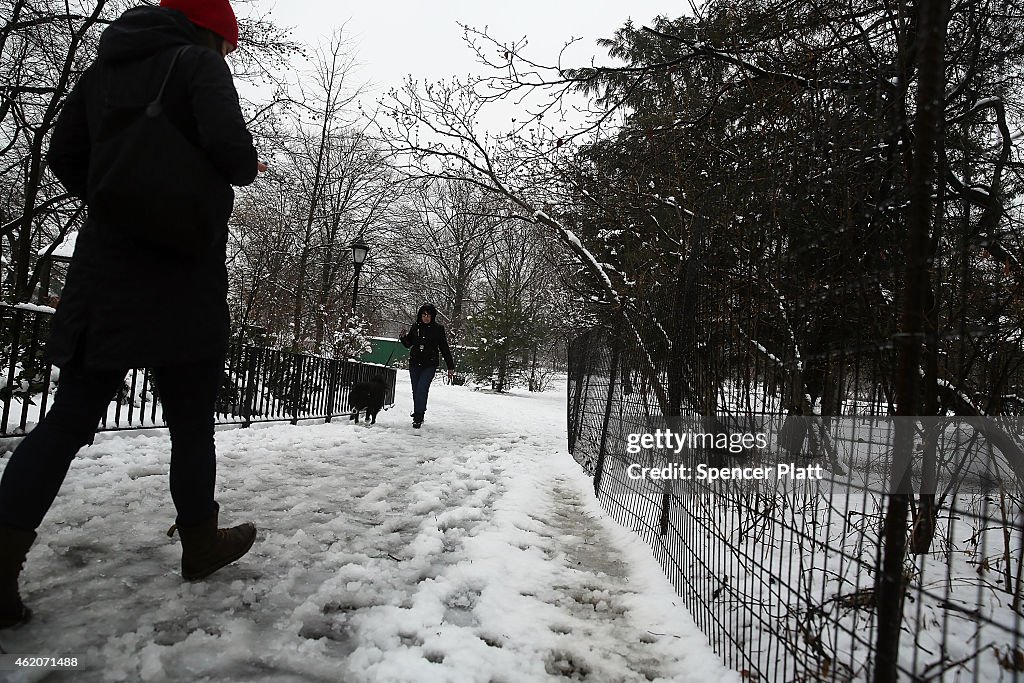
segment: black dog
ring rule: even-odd
[[[352,385],[348,398],[351,411],[350,419],[359,422],[359,410],[365,410],[367,419],[369,419],[371,424],[375,424],[377,415],[384,405],[386,388],[384,381],[381,377],[374,377],[366,382],[358,382]]]

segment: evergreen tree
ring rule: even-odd
[[[494,391],[502,392],[527,382],[530,353],[541,341],[531,313],[520,302],[513,300],[501,303],[488,299],[479,315],[473,317],[472,321],[476,335],[476,348],[466,351],[465,360],[475,380],[481,383],[488,383]]]

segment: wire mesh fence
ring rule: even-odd
[[[233,342],[229,346],[215,417],[217,424],[238,424],[247,426],[255,422],[289,421],[294,424],[300,420],[319,419],[330,421],[335,417],[349,413],[348,394],[353,385],[379,377],[385,381],[385,405],[394,405],[396,372],[393,368],[338,359],[329,359]],[[46,361],[44,354],[52,309],[29,305],[14,306],[0,305],[0,437],[22,435],[42,418],[52,402],[60,373]],[[164,427],[158,387],[153,384],[151,373],[145,369],[130,369],[127,373],[121,389],[113,399],[97,431]]]
[[[729,666],[756,681],[873,680],[881,618],[879,588],[884,552],[884,520],[894,470],[900,466],[896,447],[899,430],[910,430],[915,448],[909,472],[912,490],[897,626],[900,630],[897,666],[900,679],[927,681],[1019,680],[1024,672],[1021,615],[1024,538],[1021,480],[1023,419],[1011,416],[893,417],[886,378],[894,363],[891,347],[847,337],[845,345],[796,362],[758,340],[755,321],[705,309],[702,319],[715,321],[665,344],[665,332],[633,307],[604,326],[577,336],[569,348],[568,427],[570,452],[593,478],[597,497],[615,519],[644,538],[697,622]],[[825,368],[817,387],[796,372]]]

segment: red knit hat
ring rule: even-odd
[[[165,7],[182,12],[194,24],[212,31],[232,45],[232,49],[236,49],[238,44],[238,27],[236,17],[228,0],[161,0],[160,6]]]

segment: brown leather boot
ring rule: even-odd
[[[32,612],[22,603],[18,588],[18,579],[30,547],[36,538],[36,532],[0,525],[0,629],[11,627],[29,621]]]
[[[246,523],[230,528],[218,528],[218,510],[213,516],[194,526],[184,526],[172,525],[168,532],[168,536],[172,536],[176,528],[179,533],[182,546],[182,576],[189,581],[196,581],[204,578],[241,557],[249,551],[253,544],[256,536],[256,528],[252,523]]]

